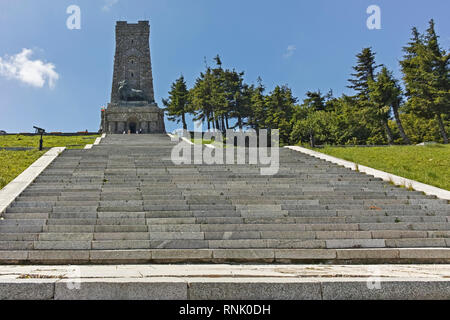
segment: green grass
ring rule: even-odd
[[[313,150],[363,165],[387,172],[424,183],[448,190],[450,190],[450,145],[432,145],[430,146],[401,146],[379,147],[326,147]]]
[[[66,147],[70,149],[76,148],[81,149],[87,144],[92,144],[99,135],[88,136],[84,135],[78,136],[43,136],[43,144],[44,148],[61,147]],[[38,148],[39,144],[40,136],[10,135],[0,136],[0,147],[31,147]]]
[[[33,150],[27,151],[8,151],[0,150],[0,189],[2,188],[11,181],[15,178],[27,168],[35,161],[46,152],[44,151]]]
[[[191,142],[197,144],[211,144],[216,147],[221,148],[226,148],[227,146],[227,141],[225,138],[222,142],[218,142],[214,140],[207,140],[197,139],[191,138]]]
[[[15,178],[47,151],[38,151],[39,142],[40,136],[8,135],[6,136],[0,136],[0,147],[32,147],[37,149],[26,151],[18,151],[0,150],[0,189],[3,187]],[[80,149],[84,148],[86,144],[92,144],[98,136],[88,136],[83,135],[79,136],[43,136],[44,143],[43,144],[44,148],[61,147],[66,147],[69,149]]]
[[[214,140],[207,140],[197,139],[191,138],[191,142],[192,142],[195,144],[210,144],[216,147],[222,148],[226,148],[227,147],[226,142],[226,140],[220,143],[221,142],[217,142]]]
[[[213,140],[209,140],[197,139],[191,138],[191,142],[193,142],[195,144],[212,144],[214,141]]]

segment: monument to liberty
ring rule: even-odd
[[[154,98],[153,79],[152,74],[150,48],[149,44],[150,26],[148,21],[140,21],[136,24],[118,21],[116,25],[116,48],[114,62],[114,68],[111,95],[111,101],[101,115],[101,132],[112,134],[131,133],[165,133],[164,118],[164,111],[157,106]]]

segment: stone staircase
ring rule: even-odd
[[[90,150],[66,150],[25,190],[7,210],[0,221],[0,264],[76,264],[153,263],[370,263],[450,263],[450,206],[447,201],[393,186],[376,178],[357,172],[287,149],[280,149],[280,170],[275,176],[261,176],[258,165],[174,165],[169,157],[175,143],[167,135],[109,135]]]

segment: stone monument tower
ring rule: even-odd
[[[101,131],[107,133],[114,133],[119,134],[124,133],[165,133],[164,118],[164,112],[155,104],[149,40],[150,30],[149,21],[140,21],[136,24],[132,24],[122,21],[118,21],[116,25],[116,48],[114,62],[114,69],[111,96],[111,100],[106,109],[102,110]]]

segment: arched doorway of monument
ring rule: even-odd
[[[127,122],[127,126],[129,131],[129,133],[134,134],[138,133],[137,132],[137,124],[138,122],[136,118],[132,117],[133,118],[129,118]]]

